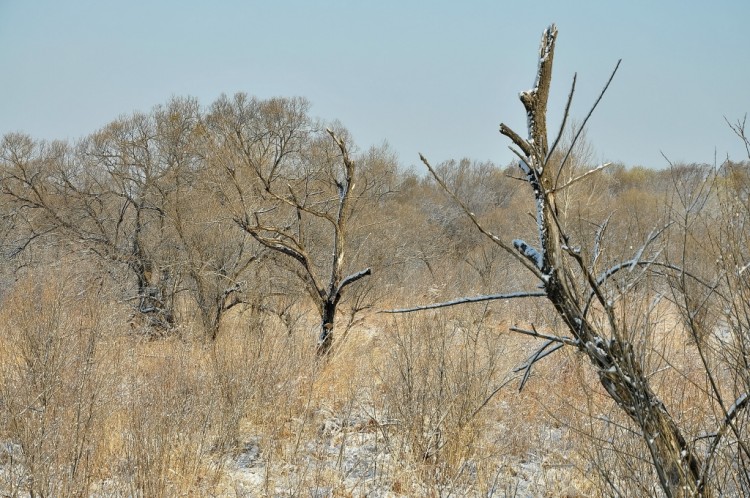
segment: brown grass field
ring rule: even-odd
[[[127,325],[127,306],[109,301],[93,287],[77,287],[69,271],[63,269],[19,283],[2,308],[0,342],[0,410],[0,490],[10,496],[598,496],[603,476],[628,482],[650,474],[650,462],[640,439],[600,387],[584,357],[566,348],[536,366],[526,387],[519,393],[520,376],[512,371],[534,351],[535,341],[507,332],[511,322],[500,305],[484,305],[395,316],[372,313],[349,333],[328,360],[315,357],[315,320],[290,331],[277,318],[249,310],[235,312],[226,319],[215,343],[188,337],[146,340]],[[698,424],[705,418],[702,380],[689,344],[666,305],[642,319],[654,321],[648,360],[657,391]],[[644,477],[643,490],[653,489],[653,479]]]

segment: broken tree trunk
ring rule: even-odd
[[[536,202],[539,245],[537,249],[518,239],[512,244],[538,271],[546,296],[575,339],[577,348],[586,354],[597,371],[602,385],[609,395],[640,429],[649,451],[663,490],[668,497],[704,496],[704,483],[701,473],[701,460],[686,442],[679,428],[665,406],[651,388],[631,345],[622,338],[627,336],[613,315],[611,307],[600,291],[598,282],[591,275],[573,250],[568,248],[567,238],[558,221],[555,201],[556,171],[547,165],[552,152],[548,148],[546,122],[547,104],[550,86],[557,29],[553,24],[543,34],[539,54],[539,63],[534,88],[519,95],[526,110],[528,125],[528,138],[524,139],[504,124],[500,124],[500,132],[511,140],[519,150],[513,149],[520,160],[519,165],[532,189]],[[596,297],[607,316],[608,330],[598,330],[584,311],[586,302],[574,285],[571,265],[574,260],[587,278],[589,290]]]

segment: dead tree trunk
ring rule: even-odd
[[[539,232],[539,249],[534,248],[519,239],[513,244],[538,270],[547,297],[576,340],[578,349],[587,355],[598,372],[601,383],[611,397],[640,428],[651,455],[662,488],[669,497],[702,495],[701,462],[684,438],[679,428],[664,405],[652,390],[639,362],[612,312],[611,305],[599,291],[599,285],[574,251],[568,247],[566,234],[562,230],[557,215],[555,196],[557,188],[555,169],[548,165],[550,154],[547,138],[546,115],[557,29],[554,25],[544,32],[540,46],[538,70],[534,89],[519,94],[527,113],[528,138],[524,139],[503,124],[499,130],[519,148],[520,167],[533,191],[537,208],[537,221]],[[595,295],[607,315],[609,331],[598,330],[583,311],[585,304],[574,288],[571,261],[576,262],[589,280],[590,291]]]
[[[598,276],[584,262],[580,252],[572,247],[558,217],[556,193],[603,167],[597,168],[558,186],[559,172],[563,165],[553,166],[551,160],[565,125],[573,92],[571,91],[560,131],[552,146],[548,145],[546,117],[557,29],[553,24],[543,34],[539,54],[539,63],[534,88],[519,95],[527,114],[528,138],[524,138],[502,123],[499,131],[513,142],[511,149],[519,159],[519,167],[532,190],[535,201],[539,241],[534,245],[518,239],[508,243],[484,227],[473,213],[451,190],[423,156],[422,160],[438,183],[459,203],[476,228],[511,255],[537,278],[543,291],[518,292],[457,299],[450,302],[391,311],[400,313],[487,300],[539,297],[547,298],[574,338],[541,335],[537,332],[512,328],[517,332],[558,342],[560,346],[572,345],[587,356],[598,373],[601,384],[612,399],[638,427],[647,446],[662,489],[668,497],[707,496],[708,492],[702,469],[702,460],[686,441],[675,421],[650,385],[641,361],[626,338],[632,336],[616,318],[611,303],[605,296],[603,287],[611,276],[621,268],[640,264],[641,253],[652,240],[647,241],[633,260],[606,271]],[[591,317],[592,302],[596,302],[604,318],[604,327]]]
[[[167,333],[175,326],[174,304],[170,287],[171,283],[169,273],[163,270],[157,272],[151,259],[147,256],[141,240],[143,225],[141,218],[142,204],[136,204],[135,226],[132,237],[132,252],[128,260],[128,265],[136,276],[138,305],[137,312],[147,319],[147,325],[159,334]]]

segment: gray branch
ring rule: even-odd
[[[580,344],[578,340],[570,337],[559,336],[539,333],[534,327],[532,330],[522,329],[514,326],[509,328],[511,331],[529,336],[548,340],[548,341],[562,344],[563,345],[568,345],[577,346]]]
[[[381,311],[381,313],[388,313],[395,314],[404,313],[448,307],[457,305],[495,300],[504,300],[520,298],[537,297],[546,297],[545,291],[538,291],[536,292],[520,292],[500,294],[484,295],[472,297],[467,297],[445,302],[400,309],[386,310]]]
[[[345,287],[367,276],[371,275],[371,269],[369,267],[365,269],[350,275],[343,279],[343,280],[338,287],[337,294],[341,292]]]
[[[711,466],[719,444],[722,438],[731,427],[739,411],[746,407],[750,401],[750,397],[747,393],[743,393],[733,404],[728,410],[722,426],[717,433],[714,434],[714,438],[709,449],[708,448],[707,454],[702,471],[702,475],[706,476]]]

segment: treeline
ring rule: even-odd
[[[366,311],[494,290],[500,285],[523,288],[507,255],[476,232],[462,210],[424,172],[404,169],[387,145],[360,151],[341,123],[324,123],[310,116],[308,102],[300,98],[259,99],[239,93],[232,97],[223,96],[205,109],[192,98],[175,98],[149,112],[121,117],[77,142],[45,142],[17,132],[3,136],[0,151],[3,295],[28,271],[55,264],[76,265],[83,279],[96,282],[113,303],[122,303],[132,310],[131,326],[146,335],[188,334],[215,339],[225,314],[236,307],[272,313],[292,324],[296,313],[315,310],[321,316],[321,341],[336,322],[347,329]],[[749,163],[728,161],[720,165],[676,165],[659,170],[613,165],[565,189],[558,198],[559,215],[569,232],[582,241],[591,240],[606,218],[611,247],[624,249],[641,243],[653,228],[667,224],[677,196],[708,180],[718,182],[739,199],[747,199]],[[517,167],[463,159],[444,162],[436,168],[449,186],[483,222],[497,233],[533,239],[536,228],[526,186]],[[586,146],[578,145],[559,174],[569,182],[594,166]],[[722,217],[719,198],[703,207]],[[611,248],[605,257],[614,262],[625,253]]]

